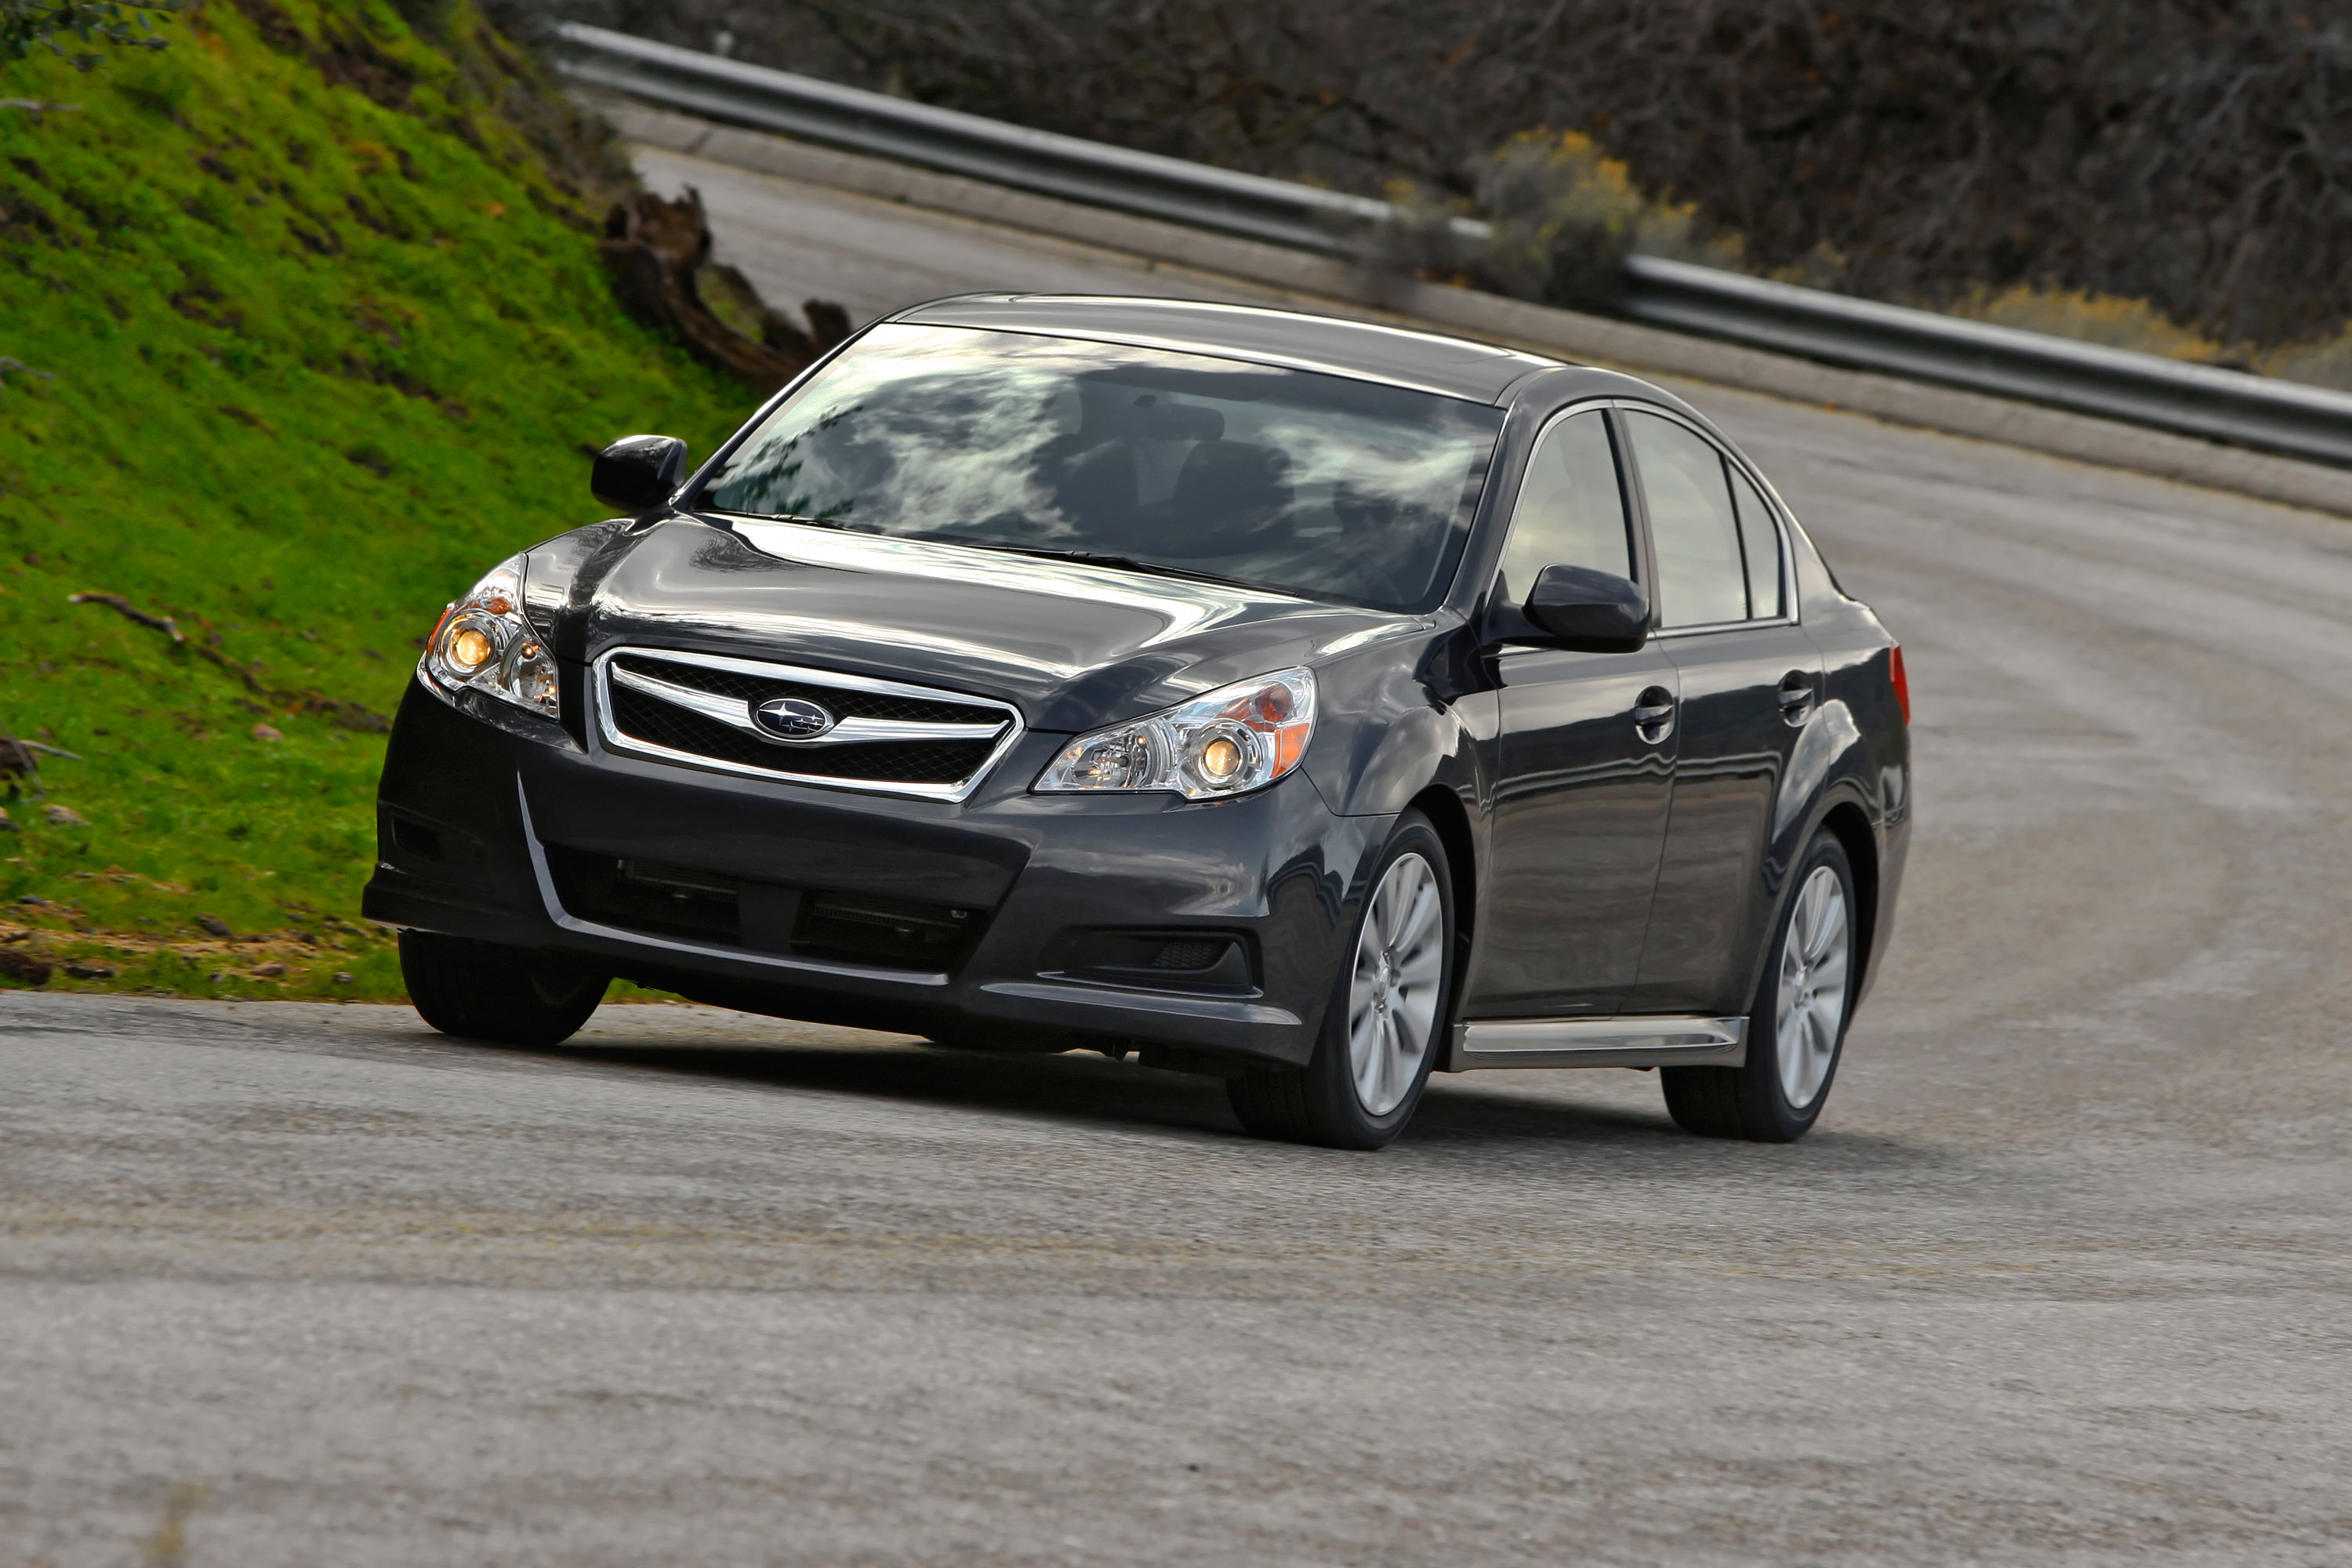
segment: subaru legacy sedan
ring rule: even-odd
[[[1655,1068],[1674,1121],[1695,1133],[1786,1142],[1813,1125],[1888,934],[1907,842],[1909,701],[1901,651],[1868,607],[1846,595],[1766,479],[1706,417],[1643,380],[1470,342],[1283,311],[1149,300],[982,294],[919,306],[867,327],[773,399],[696,470],[677,439],[629,437],[595,460],[592,489],[619,513],[499,563],[445,614],[400,708],[380,789],[380,856],[364,911],[398,929],[405,983],[425,1021],[455,1036],[546,1046],[579,1029],[616,975],[725,1008],[919,1035],[961,1049],[1097,1052],[1222,1079],[1241,1125],[1263,1136],[1370,1150],[1407,1125],[1432,1072],[1507,1068]]]

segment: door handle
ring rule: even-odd
[[[1792,726],[1801,725],[1810,717],[1814,706],[1816,695],[1812,678],[1801,671],[1790,671],[1784,677],[1776,691],[1776,700],[1783,719]]]
[[[1653,687],[1641,691],[1632,713],[1637,735],[1645,744],[1655,745],[1661,743],[1672,733],[1676,703],[1673,693],[1661,687]]]

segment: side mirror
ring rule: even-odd
[[[665,503],[677,489],[685,471],[688,446],[677,438],[655,435],[634,435],[613,443],[594,458],[590,489],[596,499],[609,507],[635,515],[650,511]]]
[[[1643,591],[1627,579],[1596,569],[1555,564],[1543,570],[1525,602],[1524,614],[1557,647],[1580,652],[1633,652],[1645,646],[1651,609]]]

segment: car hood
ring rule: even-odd
[[[780,522],[672,518],[646,527],[586,530],[532,552],[533,602],[561,599],[558,651],[591,660],[617,645],[650,646],[761,658],[964,690],[1013,701],[1032,729],[1079,731],[1158,710],[1226,683],[1428,629],[1426,620],[1309,601],[1256,589],[1166,577],[1119,569]]]

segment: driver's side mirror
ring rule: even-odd
[[[1651,609],[1643,589],[1625,578],[1600,570],[1562,564],[1548,567],[1539,574],[1523,606],[1523,614],[1554,646],[1573,651],[1633,652],[1645,646]]]
[[[685,471],[688,447],[684,440],[658,435],[635,435],[617,440],[594,458],[590,488],[596,500],[618,510],[638,516],[660,507],[676,492]]]

